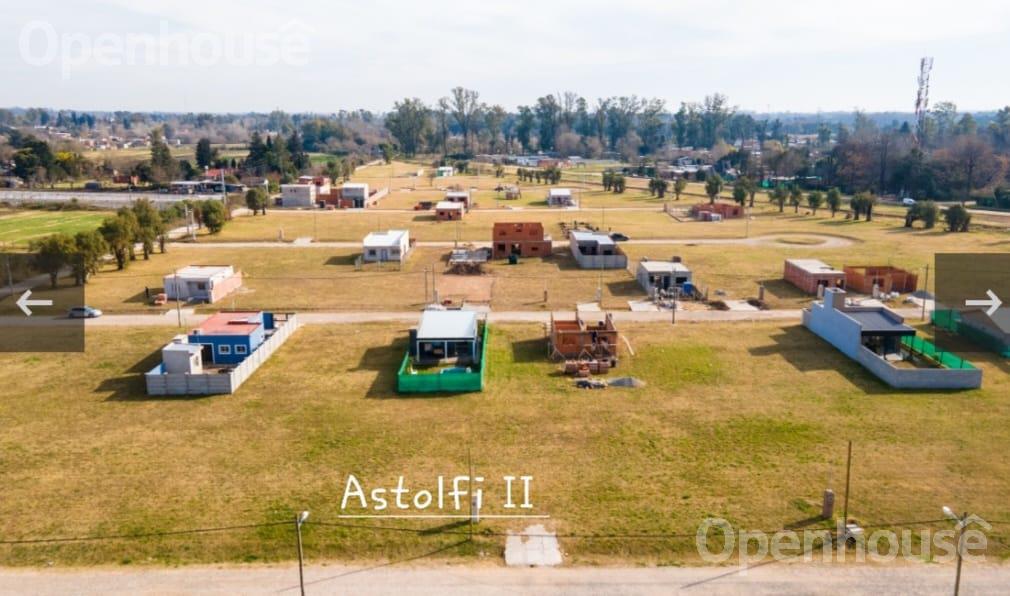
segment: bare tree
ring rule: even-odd
[[[463,138],[463,153],[469,153],[470,134],[478,125],[482,106],[478,103],[479,95],[477,91],[466,89],[460,86],[452,89],[452,114],[461,130]]]

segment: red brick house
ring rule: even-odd
[[[549,256],[552,251],[552,240],[550,236],[545,236],[543,224],[539,222],[497,222],[493,224],[492,241],[492,259],[506,258],[513,254],[523,257]]]

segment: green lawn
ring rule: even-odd
[[[96,228],[108,214],[103,212],[87,211],[66,211],[6,210],[0,208],[0,244],[13,245],[24,248],[33,240],[40,239],[48,235],[61,232],[71,234]]]
[[[541,325],[494,326],[489,346],[487,388],[483,393],[410,398],[395,395],[395,373],[405,350],[406,326],[305,326],[232,397],[146,399],[140,374],[155,364],[159,347],[177,332],[172,328],[90,330],[87,354],[0,354],[6,387],[0,405],[0,470],[5,482],[0,505],[0,534],[6,539],[148,532],[284,521],[305,508],[312,512],[304,537],[310,560],[399,560],[450,547],[432,557],[460,561],[499,560],[505,538],[479,533],[520,529],[525,523],[484,520],[474,544],[458,546],[460,535],[404,533],[317,525],[337,520],[346,476],[352,473],[370,487],[394,485],[401,474],[412,488],[432,488],[438,475],[465,474],[468,450],[476,472],[487,478],[484,514],[501,513],[502,475],[532,474],[534,511],[552,516],[545,525],[566,534],[691,533],[706,516],[719,516],[748,528],[774,529],[810,517],[826,487],[843,490],[846,439],[855,441],[850,515],[864,524],[937,518],[940,505],[950,502],[989,519],[1010,518],[1005,482],[1010,464],[999,448],[1010,440],[1010,389],[1005,362],[986,357],[973,359],[985,372],[984,389],[958,393],[895,393],[802,327],[761,324],[624,326],[635,355],[625,352],[614,374],[633,375],[648,383],[643,389],[578,390],[546,359]],[[289,560],[295,555],[288,525],[217,533],[46,545],[0,545],[0,565],[176,564]],[[691,540],[561,539],[569,563],[679,564],[696,560]],[[466,531],[440,522],[358,521],[353,524]],[[992,531],[1006,540],[1005,525]]]

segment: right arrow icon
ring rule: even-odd
[[[989,298],[990,299],[976,300],[972,300],[970,299],[965,301],[965,306],[990,307],[986,310],[986,314],[991,317],[1003,303],[991,289],[986,292]]]

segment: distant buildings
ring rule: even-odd
[[[163,283],[167,298],[171,300],[192,301],[214,303],[242,286],[242,274],[231,266],[186,266],[169,275],[164,276]]]
[[[627,257],[610,236],[603,233],[588,231],[574,230],[569,233],[570,247],[573,255],[581,268],[588,269],[622,269],[627,267]]]

